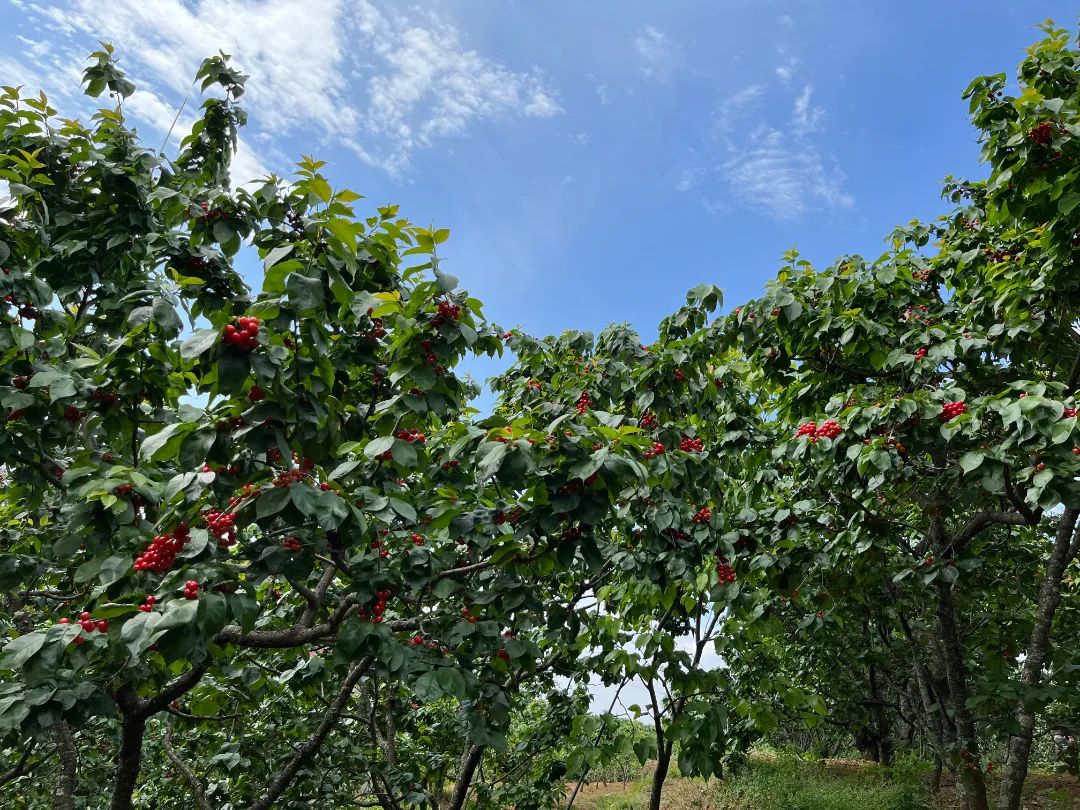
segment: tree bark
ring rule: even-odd
[[[213,810],[197,776],[191,768],[180,756],[175,750],[172,744],[172,724],[166,726],[162,742],[167,757],[180,772],[188,783],[196,804],[200,810]]]
[[[130,711],[121,706],[122,712],[120,756],[118,760],[110,806],[110,810],[132,810],[132,798],[141,766],[141,758],[146,722],[146,718],[141,711]]]
[[[653,774],[649,802],[649,810],[660,810],[663,790],[670,766],[673,747],[671,742],[667,742],[658,752],[657,766]]]
[[[451,799],[447,810],[462,810],[472,783],[474,774],[482,758],[484,747],[477,745],[471,745],[463,754]]]
[[[354,664],[345,678],[337,695],[310,739],[305,743],[289,761],[263,794],[250,806],[249,810],[267,810],[285,791],[298,773],[317,753],[323,742],[340,718],[351,698],[353,690],[359,680],[367,671],[371,664],[371,659],[364,659]]]
[[[973,716],[967,706],[968,690],[963,653],[952,594],[952,585],[939,577],[935,582],[937,597],[937,609],[946,667],[946,673],[958,742],[961,746],[961,766],[958,773],[960,783],[964,789],[964,798],[966,810],[988,810],[985,782],[979,762],[979,748]],[[972,763],[975,767],[968,767],[967,763]]]
[[[1019,810],[1024,783],[1026,778],[1039,701],[1032,694],[1042,683],[1042,672],[1049,650],[1050,633],[1056,611],[1060,601],[1063,574],[1080,542],[1077,526],[1080,510],[1071,508],[1064,510],[1055,538],[1054,548],[1048,560],[1038,600],[1036,616],[1027,648],[1021,680],[1025,690],[1016,709],[1016,718],[1021,732],[1010,739],[1007,765],[1001,792],[1001,804],[1007,810]]]
[[[63,721],[59,721],[54,728],[54,732],[59,758],[59,769],[53,792],[53,810],[73,810],[76,784],[77,752],[73,734],[69,725]]]

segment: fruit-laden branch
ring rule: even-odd
[[[246,633],[237,625],[226,626],[214,637],[214,642],[219,645],[234,644],[244,647],[267,649],[281,649],[299,646],[333,636],[341,625],[356,608],[359,601],[354,594],[346,596],[327,622],[305,628],[299,624],[278,630],[256,630]],[[418,623],[414,620],[401,620],[387,623],[392,632],[401,632],[417,629]]]
[[[372,662],[372,658],[365,658],[353,665],[342,684],[341,689],[312,736],[296,753],[265,792],[250,806],[249,810],[267,810],[284,792],[300,770],[313,758],[332,729],[338,722],[352,696],[353,689],[370,667]]]
[[[199,810],[213,810],[197,776],[187,763],[177,753],[172,743],[173,728],[171,722],[166,724],[162,741],[164,750],[168,758],[181,773],[187,781]]]

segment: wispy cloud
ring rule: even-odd
[[[640,70],[646,78],[660,82],[667,81],[682,62],[682,50],[667,34],[650,25],[641,29],[633,40],[633,45],[641,60]]]
[[[792,124],[798,133],[804,134],[817,131],[824,116],[824,110],[811,104],[812,89],[811,85],[806,85],[795,101],[792,117]]]
[[[47,74],[55,64],[79,64],[84,51],[98,38],[114,43],[146,97],[140,102],[150,124],[157,125],[165,118],[153,96],[167,107],[191,91],[189,83],[199,60],[220,50],[233,54],[238,65],[253,77],[245,101],[252,113],[252,140],[261,141],[263,132],[278,136],[301,132],[349,147],[365,161],[393,174],[406,171],[414,154],[441,139],[465,136],[478,123],[511,116],[546,118],[561,112],[558,99],[538,70],[516,71],[465,46],[457,29],[433,12],[403,14],[394,3],[365,0],[311,0],[299,5],[291,0],[187,0],[75,0],[69,3],[42,3],[28,7],[40,23],[37,34],[44,56],[27,51],[22,60],[25,74]]]
[[[706,141],[714,157],[712,161],[685,169],[676,183],[676,190],[687,191],[702,186],[704,206],[711,213],[725,213],[735,206],[758,210],[775,219],[792,219],[815,210],[850,209],[854,204],[853,197],[844,189],[845,177],[835,160],[830,157],[820,140],[826,112],[812,103],[812,87],[806,84],[794,98],[781,88],[773,88],[770,93],[787,95],[790,113],[785,120],[770,120],[779,105],[765,102],[768,88],[760,84],[753,84],[731,95],[718,105],[714,129]]]
[[[796,75],[800,62],[798,58],[794,57],[790,57],[782,64],[775,68],[774,72],[777,78],[785,85],[791,82]]]

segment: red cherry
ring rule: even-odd
[[[104,633],[108,631],[109,626],[107,620],[100,620],[96,623],[96,627],[98,631]]]

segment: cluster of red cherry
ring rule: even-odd
[[[655,414],[650,411],[646,411],[641,418],[639,423],[641,428],[652,429],[658,425],[658,420]]]
[[[103,619],[95,621],[89,612],[84,611],[80,615],[77,624],[81,627],[82,631],[89,633],[96,631],[103,633],[107,632],[109,626],[107,621]],[[58,623],[62,625],[68,625],[72,623],[71,620],[65,617],[60,619]],[[82,636],[75,638],[74,643],[81,644],[83,641]]]
[[[413,429],[408,429],[395,432],[395,438],[411,443],[423,443],[427,440],[425,434]]]
[[[1028,134],[1028,138],[1033,144],[1042,145],[1050,142],[1053,138],[1057,128],[1053,122],[1048,121],[1044,121],[1031,129]]]
[[[726,557],[721,555],[717,555],[716,573],[720,584],[727,584],[736,581],[737,577],[735,572],[728,562]]]
[[[285,470],[276,475],[272,480],[273,487],[289,487],[294,483],[298,483],[302,481],[304,477],[304,473],[299,469]]]
[[[944,423],[948,422],[960,415],[966,413],[967,409],[966,403],[959,401],[945,403],[938,415],[938,420]]]
[[[653,441],[651,449],[644,453],[644,459],[650,459],[666,453],[666,449],[662,443]]]
[[[156,573],[164,573],[171,569],[177,555],[190,539],[190,532],[187,523],[180,523],[171,534],[164,534],[155,537],[148,548],[134,560],[134,567],[136,571],[150,571]]]
[[[386,330],[384,327],[382,319],[378,318],[372,319],[372,327],[371,331],[365,333],[361,333],[360,337],[370,340],[378,340],[386,335]],[[371,312],[369,309],[369,316]]]
[[[251,351],[258,347],[257,335],[259,331],[260,321],[255,317],[240,317],[236,319],[236,324],[229,324],[225,326],[224,342],[243,351]]]
[[[143,602],[138,609],[141,612],[147,613],[152,612],[153,608],[157,601],[157,598],[152,594],[146,596]]]
[[[227,548],[234,546],[237,541],[235,526],[236,514],[221,512],[211,509],[204,516],[210,531],[218,540],[218,547]]]
[[[821,437],[831,439],[837,438],[841,432],[839,424],[834,420],[825,420],[819,427],[814,420],[802,424],[796,431],[795,438],[807,436],[810,443],[816,443],[817,438]]]
[[[448,301],[444,300],[438,303],[437,308],[438,313],[432,321],[432,328],[437,330],[446,322],[450,320],[458,320],[460,315],[460,307]]]
[[[198,596],[200,588],[198,581],[194,580],[187,580],[185,583],[183,596],[187,599],[192,600],[198,599]]]
[[[282,547],[291,552],[299,552],[301,549],[301,544],[298,538],[294,536],[290,536],[282,543]]]
[[[578,414],[584,414],[591,404],[591,400],[587,391],[583,391],[579,397],[575,407]]]
[[[362,620],[369,620],[373,623],[377,624],[382,623],[386,605],[391,595],[390,589],[384,589],[377,592],[375,601],[370,614],[366,608],[360,608],[358,614]]]
[[[703,452],[703,443],[701,439],[689,437],[683,437],[680,442],[679,449],[685,452]]]
[[[115,404],[119,401],[119,395],[114,392],[98,389],[91,394],[91,400],[109,406]]]
[[[711,509],[707,507],[703,507],[695,513],[691,519],[695,523],[706,523],[711,519],[712,515]]]

